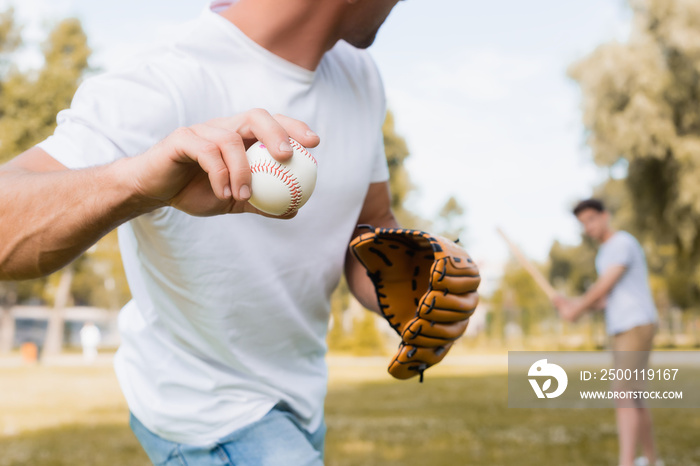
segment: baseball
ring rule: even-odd
[[[290,143],[293,149],[293,156],[286,162],[279,162],[271,156],[264,144],[257,142],[250,147],[246,152],[252,175],[252,179],[250,204],[263,212],[273,215],[284,215],[292,213],[299,209],[307,202],[314,190],[317,176],[317,163],[313,156],[298,142],[290,138]]]

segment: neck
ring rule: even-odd
[[[337,29],[340,11],[337,5],[342,2],[315,2],[286,0],[282,2],[273,0],[240,0],[220,14],[230,21],[252,40],[267,50],[284,59],[299,66],[312,71],[317,68],[324,54],[333,47],[338,40]]]
[[[606,242],[615,232],[615,230],[611,229],[607,229],[605,233],[602,236],[601,240],[601,244]]]

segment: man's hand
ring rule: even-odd
[[[192,215],[207,216],[230,213],[252,212],[268,216],[251,206],[247,201],[251,195],[251,174],[245,151],[256,140],[262,141],[276,160],[287,161],[293,154],[289,140],[290,136],[306,147],[316,147],[320,139],[305,123],[280,115],[273,116],[264,110],[255,109],[233,117],[216,119],[208,122],[177,130],[145,153],[128,161],[123,168],[128,179],[133,180],[134,191],[148,201],[169,205]]]
[[[569,322],[573,322],[577,319],[579,315],[578,308],[576,304],[575,300],[566,297],[562,295],[558,295],[552,300],[559,313],[561,318]]]
[[[595,301],[591,306],[592,310],[600,311],[604,310],[607,306],[607,296],[603,296]]]
[[[596,281],[587,291],[584,295],[574,299],[568,298],[562,295],[555,296],[552,301],[563,319],[573,322],[589,309],[600,309],[604,307],[607,300],[607,296],[626,271],[626,267],[622,265],[614,265],[605,270],[601,276]]]
[[[320,140],[305,123],[280,115],[272,116],[264,110],[252,110],[233,117],[220,119],[178,130],[141,155],[122,159],[111,164],[78,170],[69,170],[39,147],[30,149],[0,168],[0,199],[8,201],[0,203],[0,280],[15,280],[35,278],[48,274],[69,263],[114,228],[131,219],[160,207],[169,205],[193,215],[205,216],[242,212],[262,213],[249,205],[251,176],[245,149],[256,140],[262,141],[270,150],[272,156],[281,161],[291,158],[290,135],[306,147],[315,147]]]

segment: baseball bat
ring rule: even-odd
[[[521,265],[531,276],[542,290],[548,297],[551,301],[558,294],[552,286],[542,274],[527,258],[521,251],[508,237],[499,227],[497,231],[508,245],[515,258]]]

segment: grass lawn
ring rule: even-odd
[[[384,360],[342,361],[331,362],[331,381],[327,404],[327,465],[490,465],[542,466],[547,465],[615,465],[617,444],[613,410],[520,410],[507,408],[507,378],[501,369],[452,367],[436,368],[423,384],[393,381],[384,373]],[[148,461],[127,425],[127,410],[110,366],[93,367],[32,367],[0,368],[0,466],[148,465]],[[660,449],[667,466],[682,465],[700,465],[700,417],[696,409],[654,411]]]

